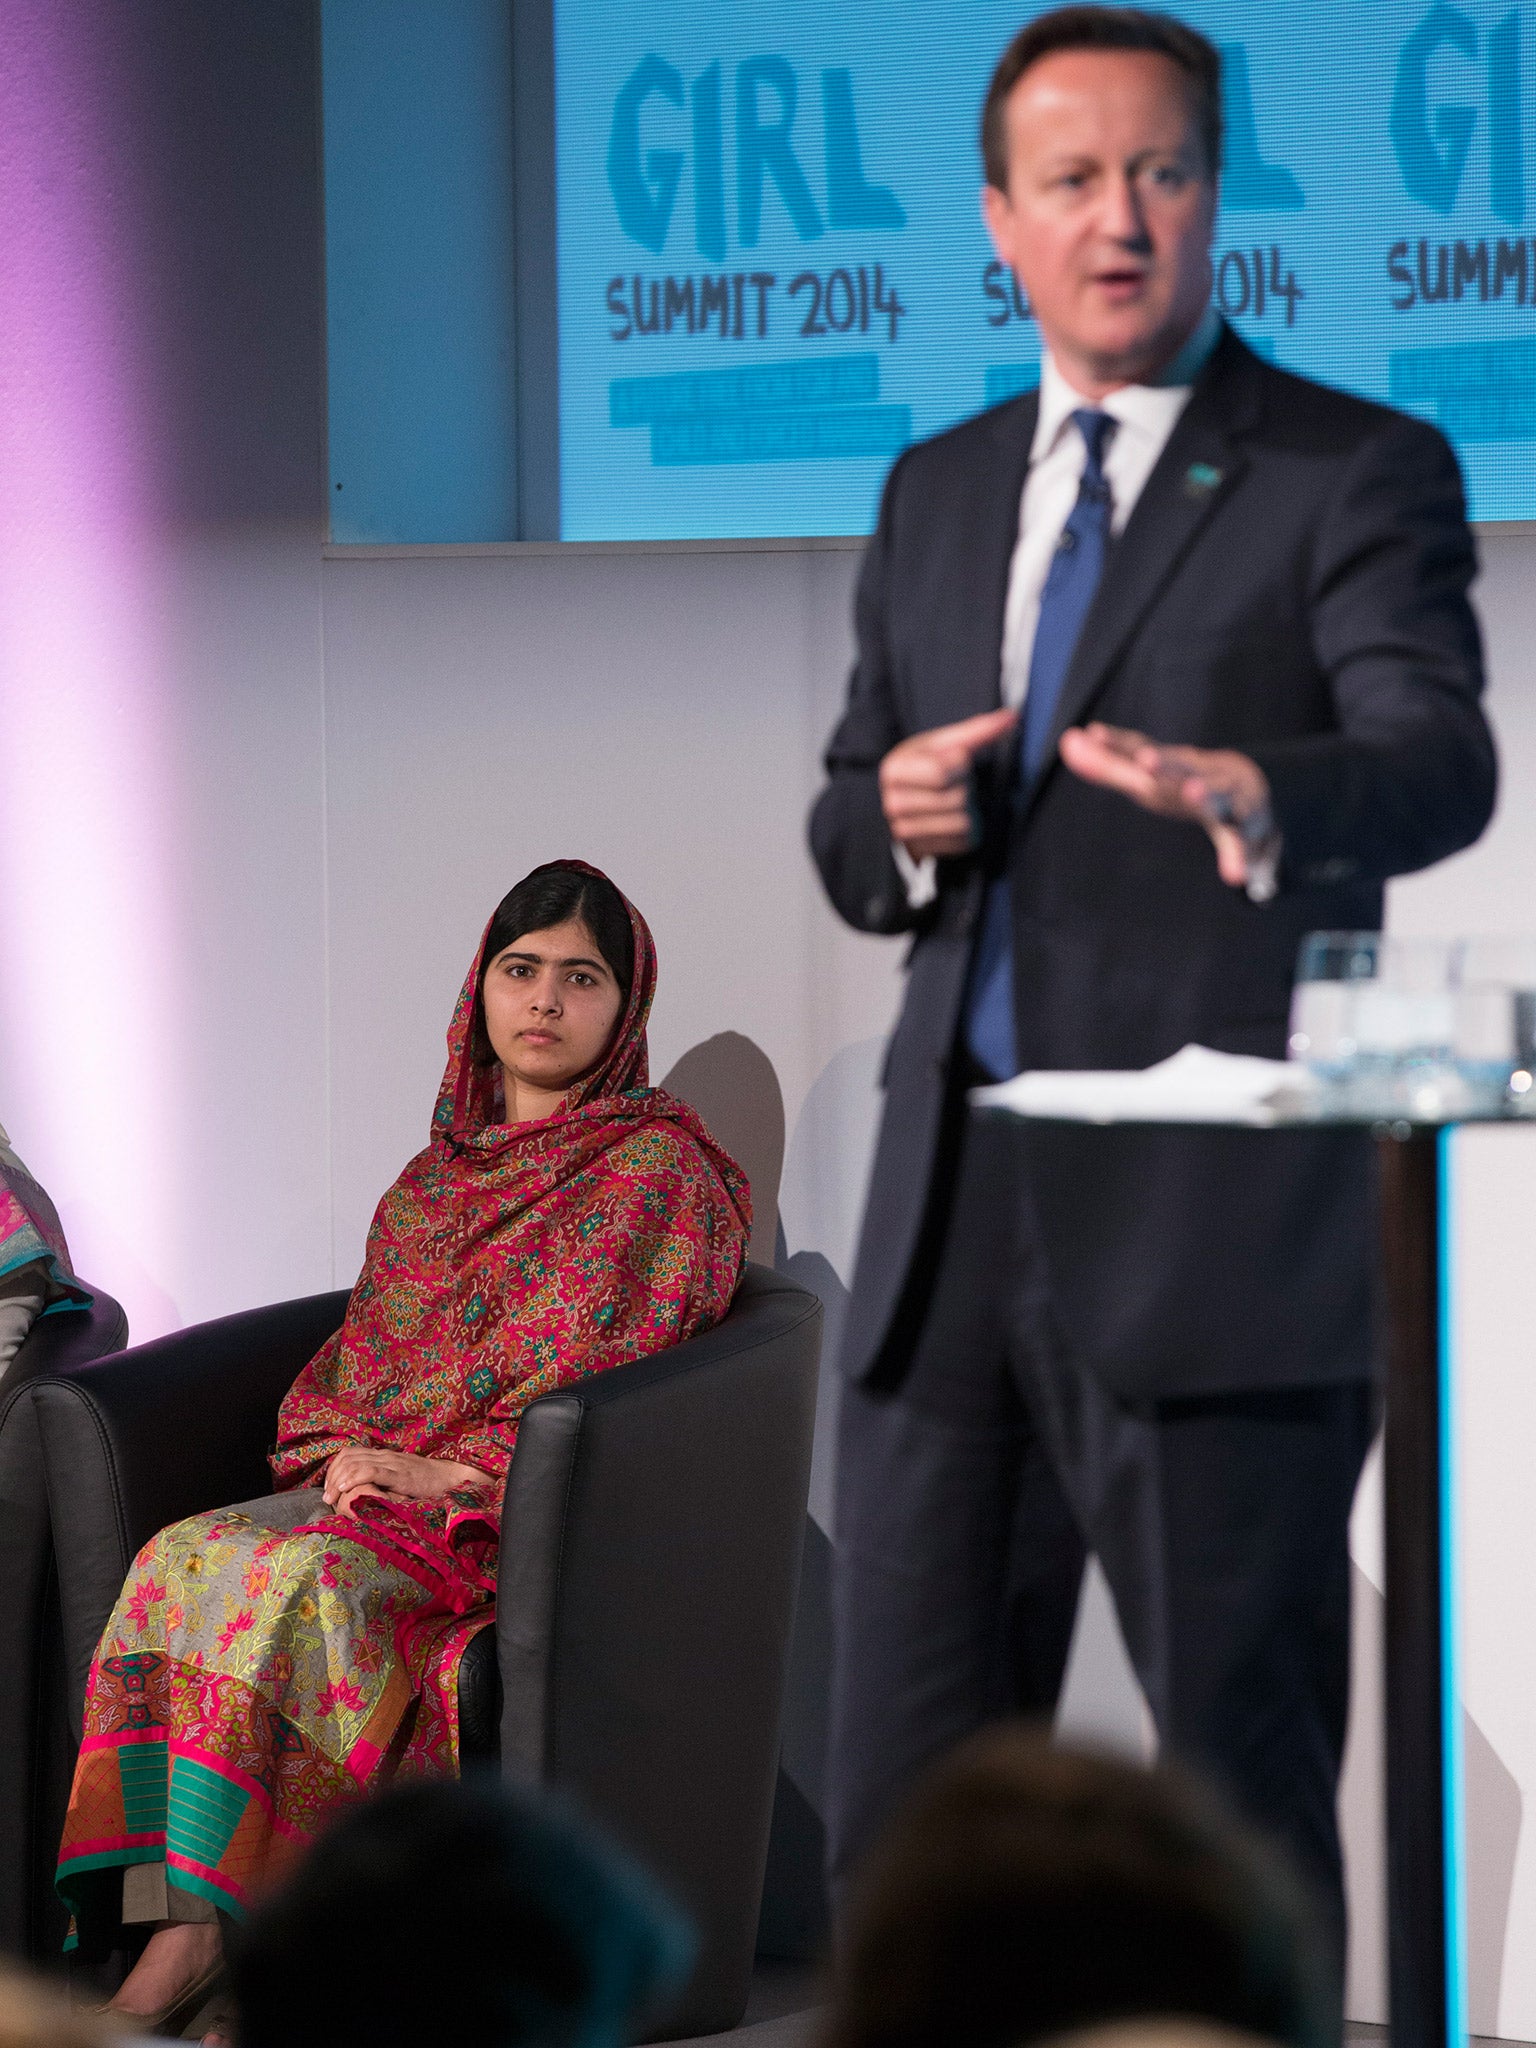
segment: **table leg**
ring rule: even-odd
[[[1386,1608],[1385,1654],[1387,1867],[1391,2048],[1461,2048],[1466,2038],[1460,1707],[1456,1680],[1454,1471],[1447,1347],[1446,1207],[1449,1131],[1405,1127],[1380,1137],[1384,1282],[1388,1343],[1384,1468]]]

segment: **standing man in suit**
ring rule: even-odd
[[[1281,1057],[1298,940],[1311,929],[1378,927],[1384,881],[1466,847],[1490,817],[1496,776],[1468,589],[1476,569],[1455,456],[1433,428],[1266,365],[1210,309],[1221,117],[1217,50],[1171,16],[1085,5],[1040,16],[1003,53],[982,116],[986,223],[1028,297],[1046,347],[1039,389],[909,450],[892,469],[857,591],[857,662],[810,834],[834,906],[859,930],[913,933],[906,999],[886,1057],[886,1102],[846,1326],[837,1508],[830,1858],[840,1880],[921,1766],[993,1715],[1055,1706],[1087,1552],[1099,1555],[1164,1748],[1207,1772],[1290,1849],[1343,1947],[1343,1896],[1335,1801],[1347,1711],[1350,1505],[1374,1424],[1370,1148],[1354,1133],[1034,1130],[966,1119],[966,1087],[1027,1068],[1144,1068],[1189,1042]]]

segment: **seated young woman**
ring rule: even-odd
[[[687,1105],[648,1085],[646,1025],[656,982],[655,950],[646,923],[607,878],[578,861],[536,868],[495,910],[455,1009],[429,1143],[382,1198],[343,1326],[301,1373],[279,1410],[273,1496],[194,1517],[161,1532],[137,1556],[94,1659],[57,1877],[85,1953],[110,1949],[127,1921],[156,1929],[112,2005],[172,2032],[194,2012],[219,1972],[219,1912],[236,1916],[283,1874],[332,1808],[385,1778],[457,1772],[457,1671],[469,1639],[493,1617],[500,1500],[523,1408],[569,1380],[679,1344],[723,1317],[741,1274],[751,1218],[746,1179]]]

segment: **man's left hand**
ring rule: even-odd
[[[1255,762],[1241,752],[1159,744],[1138,732],[1097,722],[1062,733],[1059,753],[1066,768],[1086,781],[1117,791],[1155,814],[1204,826],[1215,849],[1220,877],[1232,887],[1247,888],[1255,857],[1273,847],[1273,832],[1254,831],[1255,824],[1269,819],[1270,792],[1267,778]]]

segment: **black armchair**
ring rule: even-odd
[[[498,1758],[509,1774],[565,1787],[669,1883],[700,1924],[703,1949],[691,1983],[658,2039],[721,2031],[741,2020],[749,1987],[777,1765],[780,1714],[805,1517],[822,1311],[815,1296],[765,1269],[749,1266],[728,1316],[713,1330],[673,1350],[578,1382],[533,1403],[524,1415],[507,1487],[496,1623],[466,1656],[460,1689],[465,1758]],[[333,1293],[228,1318],[35,1383],[32,1397],[55,1523],[71,1728],[77,1741],[89,1660],[136,1549],[169,1521],[271,1490],[264,1458],[282,1393],[343,1315],[347,1296]]]
[[[34,1382],[122,1349],[129,1331],[119,1303],[97,1291],[89,1307],[40,1317],[0,1379],[0,1666],[5,1672],[0,1688],[0,1951],[21,1955],[57,1951],[63,1935],[63,1916],[53,1908],[49,1880],[73,1759],[65,1712],[64,1654],[48,1502],[32,1395]]]

